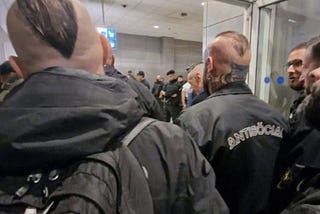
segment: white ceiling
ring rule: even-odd
[[[87,8],[95,25],[101,27],[111,27],[116,29],[120,33],[143,35],[158,37],[173,37],[177,39],[196,41],[202,41],[203,21],[203,7],[201,4],[202,0],[81,0]],[[184,17],[180,16],[182,12],[189,14]],[[153,28],[156,25],[160,27],[157,29]],[[122,6],[126,4],[126,8]]]
[[[143,35],[158,37],[173,37],[177,39],[196,41],[202,41],[203,11],[202,0],[80,0],[85,5],[89,12],[93,21],[97,27],[111,27],[116,29],[120,33]],[[0,26],[5,30],[5,19],[7,10],[14,0],[0,0],[1,13],[0,14]],[[189,14],[183,18],[180,14],[183,12]],[[160,27],[158,29],[152,28],[156,25]],[[126,8],[122,6],[126,4]]]

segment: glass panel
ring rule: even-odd
[[[203,48],[205,48],[209,42],[211,42],[214,37],[218,34],[224,31],[231,30],[237,31],[241,33],[243,32],[244,24],[247,24],[244,22],[245,12],[245,8],[242,6],[235,5],[218,1],[206,1],[204,7],[204,19],[203,42]]]
[[[265,100],[278,109],[286,116],[288,116],[290,106],[297,94],[296,92],[289,88],[287,83],[288,77],[284,65],[286,63],[288,54],[290,50],[299,43],[307,41],[314,36],[320,34],[319,21],[318,15],[320,12],[320,0],[289,0],[265,8],[261,8],[260,13],[259,45],[258,50],[257,78],[256,87],[256,95]],[[270,33],[270,38],[267,39],[268,34],[267,29]],[[272,15],[274,12],[274,18]]]
[[[270,76],[270,63],[270,57],[271,49],[269,41],[272,36],[271,34],[270,36],[271,26],[271,14],[272,10],[269,8],[262,8],[260,11],[259,42],[260,40],[258,47],[259,50],[258,55],[257,65],[258,71],[256,77],[256,95],[258,96],[262,99],[267,102],[269,101],[269,97],[267,92],[269,91],[269,84],[261,84],[265,81],[270,81],[265,77]]]

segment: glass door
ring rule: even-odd
[[[254,88],[255,94],[279,110],[287,117],[290,106],[298,94],[287,85],[288,78],[285,66],[289,52],[291,49],[300,43],[308,41],[311,38],[320,34],[319,21],[318,15],[320,12],[320,0],[288,0],[286,1],[275,1],[265,5],[257,2],[257,6],[259,10],[258,22],[257,27],[258,31],[257,36],[257,50],[253,52],[256,58],[255,67],[255,84]]]

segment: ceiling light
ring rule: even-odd
[[[288,22],[292,23],[296,23],[297,21],[293,19],[288,19]]]
[[[205,4],[205,2],[202,2],[201,5],[204,6]]]
[[[153,28],[158,29],[160,27],[156,25],[157,26],[153,26]]]

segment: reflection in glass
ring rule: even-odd
[[[255,92],[259,97],[268,102],[283,113],[286,116],[288,116],[289,109],[294,99],[299,95],[288,86],[288,76],[286,70],[287,58],[290,50],[299,43],[304,42],[317,35],[320,34],[319,22],[320,20],[318,14],[320,14],[320,0],[290,0],[276,4],[261,8],[260,13],[259,43],[258,50],[257,79]],[[263,79],[269,76],[271,80],[268,84]],[[292,66],[300,66],[302,62],[294,62]],[[279,77],[285,81],[279,81]]]

